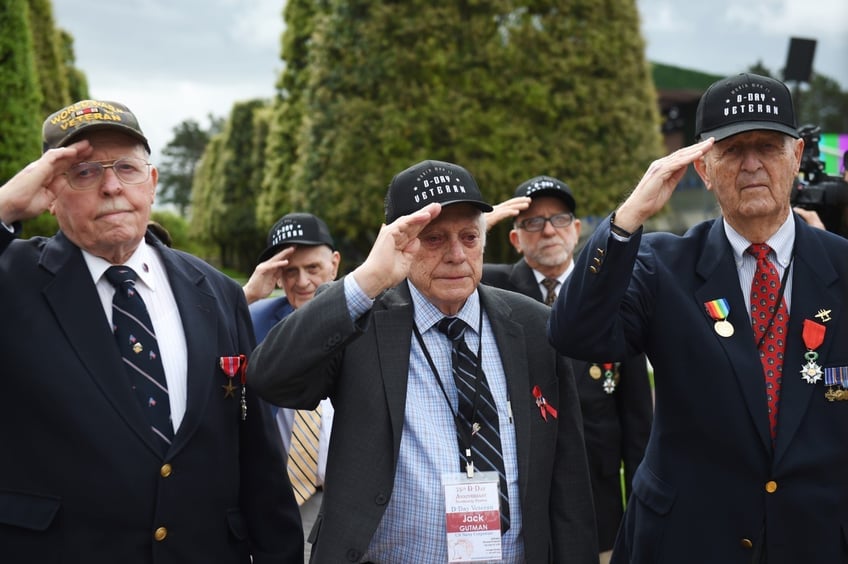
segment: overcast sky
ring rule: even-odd
[[[57,25],[74,36],[77,65],[87,74],[91,97],[125,102],[138,116],[154,150],[154,162],[173,135],[172,128],[190,117],[207,126],[206,115],[227,116],[234,102],[273,95],[275,81],[282,67],[279,57],[283,0],[52,0]],[[776,74],[785,64],[791,36],[818,40],[813,67],[818,72],[836,79],[844,90],[848,89],[848,0],[713,0],[706,2],[683,0],[636,0],[641,14],[648,60],[721,75],[732,75],[759,61]]]

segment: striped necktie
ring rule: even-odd
[[[157,340],[147,309],[135,286],[138,277],[135,271],[126,266],[110,266],[104,275],[115,288],[112,312],[113,330],[130,384],[147,418],[164,454],[170,445],[174,435],[171,419],[168,389]]]
[[[467,327],[465,322],[455,317],[444,317],[437,324],[437,329],[446,335],[452,343],[452,369],[459,400],[459,425],[465,425],[467,430],[478,428],[477,432],[472,431],[471,450],[474,467],[482,471],[497,471],[499,475],[500,493],[501,530],[504,534],[509,528],[510,522],[509,500],[499,433],[499,420],[493,397],[484,373],[478,365],[478,358],[468,347],[464,339],[464,334]],[[460,445],[464,444],[465,438],[458,428],[457,434]],[[460,455],[460,470],[464,471],[466,460]]]
[[[316,493],[318,480],[318,458],[321,417],[321,405],[314,410],[296,410],[292,427],[292,437],[287,466],[287,470],[298,505],[302,505]]]

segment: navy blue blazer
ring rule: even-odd
[[[241,420],[238,391],[234,397],[224,397],[226,377],[218,365],[219,357],[250,353],[254,341],[250,318],[240,286],[197,258],[166,247],[148,233],[148,241],[162,257],[185,330],[188,366],[187,411],[167,455],[161,456],[139,404],[131,392],[114,338],[80,250],[60,232],[55,237],[12,241],[12,234],[0,232],[0,352],[3,392],[0,396],[0,460],[0,561],[7,563],[209,564],[280,563],[303,562],[303,535],[299,514],[287,479],[275,429],[255,392],[247,391],[247,419]]]
[[[249,310],[252,321],[257,343],[261,343],[264,340],[271,328],[295,310],[291,305],[286,296],[281,297],[261,299],[249,305]]]
[[[827,401],[823,382],[808,385],[799,374],[807,351],[801,335],[804,319],[825,324],[825,340],[817,350],[822,367],[848,367],[848,241],[833,234],[812,228],[796,217],[793,282],[775,448],[769,435],[764,378],[733,255],[720,219],[699,224],[682,237],[665,233],[637,234],[624,243],[610,236],[609,221],[602,221],[582,252],[565,289],[565,299],[555,304],[548,330],[552,342],[565,354],[586,358],[647,352],[655,371],[656,412],[648,449],[633,481],[633,493],[612,560],[632,563],[781,564],[848,562],[848,401]],[[728,299],[733,336],[719,336],[703,304],[719,298]]]
[[[592,378],[592,368],[596,363],[572,360],[583,419],[583,424],[598,531],[599,551],[612,549],[623,514],[620,468],[623,463],[625,494],[629,498],[635,471],[642,459],[648,441],[653,413],[653,399],[644,354],[614,364],[619,377],[615,390],[611,394],[604,391],[604,378]],[[484,264],[482,283],[524,294],[541,302],[543,297],[532,269],[523,258],[513,264]]]

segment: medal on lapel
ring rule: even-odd
[[[611,394],[614,392],[617,385],[619,376],[618,371],[619,363],[603,363],[604,371],[604,377],[603,388],[606,394]]]
[[[238,374],[240,378],[241,390],[240,401],[241,419],[245,420],[247,415],[246,392],[246,376],[247,360],[246,355],[241,354],[236,356],[228,356],[220,357],[219,361],[219,365],[227,377],[227,384],[221,387],[225,389],[224,398],[230,397],[234,397],[234,391],[236,388],[233,384],[234,377]]]
[[[825,398],[829,401],[848,401],[848,366],[842,366],[840,367],[827,367],[823,369],[824,377],[824,385],[828,388],[825,394]]]
[[[734,328],[727,318],[729,314],[729,305],[725,297],[703,303],[707,312],[714,321],[714,329],[717,334],[722,337],[727,338],[731,337],[734,333]]]
[[[802,378],[809,384],[814,384],[821,380],[823,375],[821,366],[816,362],[819,354],[815,351],[823,342],[826,330],[825,326],[809,319],[805,319],[803,323],[802,336],[805,345],[808,349],[804,356],[806,363],[802,366],[801,371]]]

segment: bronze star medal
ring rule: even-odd
[[[228,384],[221,386],[225,390],[225,394],[223,398],[234,397],[234,392],[237,388],[232,384],[232,380],[228,378],[227,383]]]

